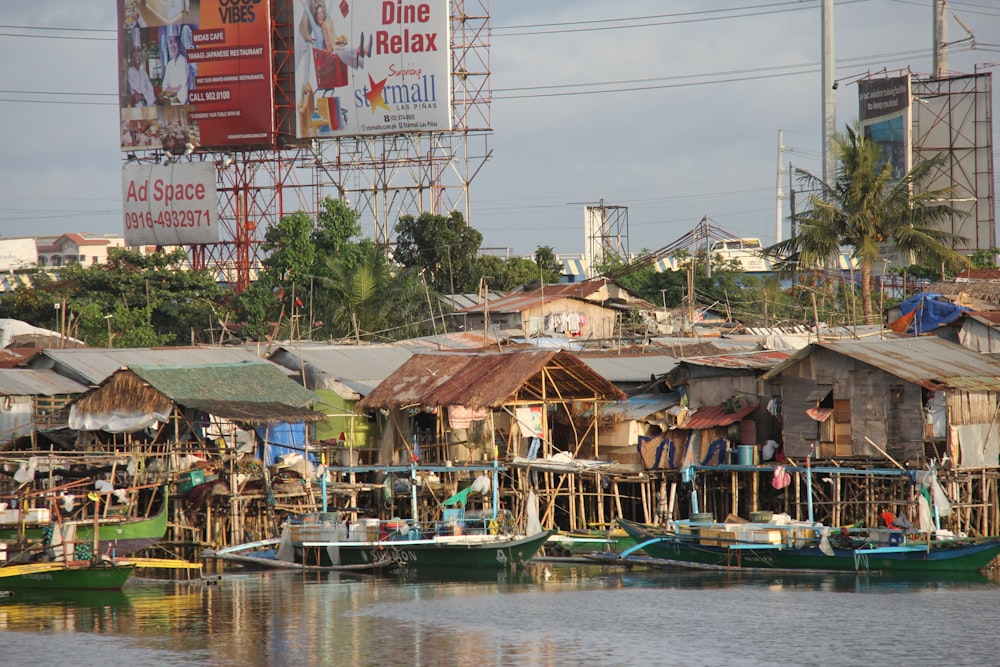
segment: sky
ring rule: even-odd
[[[788,166],[822,174],[821,0],[687,0],[491,0],[491,156],[472,182],[469,222],[484,235],[483,246],[528,256],[544,245],[565,256],[584,252],[584,206],[603,203],[627,211],[627,247],[632,253],[669,246],[706,218],[723,232],[775,242],[779,178],[788,197]],[[0,236],[14,237],[75,232],[122,233],[121,166],[118,129],[115,1],[109,0],[2,1],[0,111],[7,129],[0,161]],[[839,0],[834,8],[838,131],[857,120],[857,79],[869,73],[909,71],[923,76],[932,72],[932,6],[930,0]],[[1000,6],[993,0],[949,2],[950,70],[954,73],[994,72],[994,116],[1000,112]],[[784,139],[779,164],[779,131]],[[995,122],[994,148],[1000,145]]]

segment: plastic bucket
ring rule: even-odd
[[[740,445],[738,448],[738,465],[749,466],[755,465],[756,461],[755,462],[756,447],[753,445]]]

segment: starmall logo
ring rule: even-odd
[[[392,111],[385,101],[383,91],[388,79],[384,78],[380,81],[376,83],[369,73],[368,78],[369,78],[370,90],[364,94],[369,104],[373,116],[379,107],[383,108],[387,111]]]

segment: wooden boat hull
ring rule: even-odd
[[[0,567],[0,590],[120,590],[132,574],[135,566],[131,564],[107,565],[48,563],[32,563],[28,564]]]
[[[650,542],[641,548],[652,558],[683,563],[742,568],[827,571],[876,571],[888,573],[902,572],[923,574],[977,572],[989,565],[1000,553],[1000,539],[976,541],[957,541],[953,544],[934,543],[927,548],[908,551],[875,550],[833,548],[833,556],[824,554],[816,545],[749,548],[736,548],[701,544],[697,535],[692,536],[669,533],[660,528],[620,520],[624,529],[640,544]]]
[[[385,563],[423,570],[500,570],[522,566],[532,560],[553,531],[543,531],[531,536],[479,535],[440,536],[424,539],[381,540],[361,542],[293,543],[296,562],[308,565],[335,566],[356,566]]]

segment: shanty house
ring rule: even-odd
[[[997,467],[1000,441],[998,434],[998,401],[1000,397],[1000,361],[992,355],[980,354],[932,335],[865,342],[855,341],[822,342],[809,345],[766,374],[764,380],[780,380],[783,424],[782,436],[786,454],[793,457],[805,457],[811,445],[818,445],[818,456],[826,458],[869,457],[923,465],[924,459],[948,457],[954,466],[965,467]]]
[[[582,451],[585,439],[596,428],[592,418],[597,406],[625,398],[623,393],[573,354],[559,350],[526,350],[513,352],[443,353],[415,354],[356,405],[358,409],[382,415],[380,463],[389,463],[403,455],[441,458],[454,461],[479,461],[496,456],[526,454],[534,442],[541,457],[558,450],[575,455],[597,453]],[[587,409],[592,410],[590,425],[581,425],[577,418]]]
[[[1000,311],[995,310],[979,311],[967,313],[962,319],[958,334],[959,341],[962,346],[979,353],[1000,353]]]
[[[678,468],[686,464],[716,465],[730,463],[730,452],[743,445],[749,458],[736,462],[752,464],[758,457],[760,446],[775,435],[775,404],[772,399],[778,389],[761,380],[765,372],[789,358],[790,351],[748,351],[682,359],[665,377],[664,386],[678,396],[677,404],[667,410],[665,427],[660,430],[653,428],[639,438],[638,445],[643,464],[647,469]]]
[[[517,331],[526,336],[551,335],[556,334],[577,340],[608,339],[615,337],[621,329],[623,317],[629,316],[634,310],[651,311],[655,309],[651,304],[634,296],[614,282],[605,280],[590,280],[582,283],[544,285],[512,292],[497,300],[492,300],[456,311],[452,316],[456,324],[467,331],[498,330]]]
[[[65,424],[65,418],[59,419],[63,407],[74,397],[87,391],[86,386],[47,370],[12,369],[0,369],[0,442],[9,442],[38,430],[51,428]]]
[[[262,442],[301,448],[306,437],[304,427],[290,436],[285,425],[314,423],[326,418],[310,407],[320,399],[315,394],[288,378],[278,366],[260,360],[246,363],[170,367],[134,366],[120,369],[95,388],[76,399],[70,406],[69,427],[84,433],[98,431],[133,434],[150,429],[155,433],[149,440],[167,445],[224,446],[231,443],[210,442],[212,429],[220,421],[256,431]],[[277,441],[278,437],[294,441]]]

